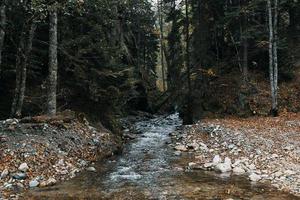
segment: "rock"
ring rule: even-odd
[[[18,169],[23,172],[26,172],[29,168],[27,164],[28,163],[22,163],[19,167]]]
[[[294,146],[292,145],[288,145],[283,148],[283,149],[287,151],[290,151],[294,149]]]
[[[241,167],[238,166],[233,168],[233,173],[239,175],[244,174],[246,171]]]
[[[36,187],[40,184],[39,183],[37,180],[33,180],[29,182],[29,187],[32,188]]]
[[[196,143],[192,143],[187,145],[188,149],[198,150],[199,149],[199,145]]]
[[[232,164],[226,163],[220,163],[215,166],[215,171],[223,173],[230,172],[232,170],[231,165]]]
[[[53,178],[50,178],[46,181],[44,181],[39,184],[40,187],[52,186],[56,184],[57,181]]]
[[[27,177],[26,173],[20,173],[22,172],[18,173],[17,173],[12,176],[13,178],[19,180],[23,180],[27,178]]]
[[[176,151],[175,150],[174,155],[179,156],[181,155],[181,152],[180,151]]]
[[[201,142],[199,144],[200,151],[201,150],[205,152],[208,152],[209,150],[209,149],[206,144],[205,144]]]
[[[8,169],[4,169],[1,174],[0,179],[2,179],[6,178],[9,173]]]
[[[176,149],[174,150],[181,151],[187,151],[187,148],[183,145],[179,145],[174,147]]]
[[[199,164],[192,162],[191,161],[188,165],[190,169],[197,170],[202,169],[202,166]]]
[[[219,155],[215,155],[213,159],[213,162],[215,165],[222,162],[222,160]]]
[[[280,171],[278,171],[274,173],[275,178],[276,177],[279,177],[283,175],[284,174]]]
[[[261,176],[255,173],[253,173],[249,175],[249,179],[254,182],[256,182],[260,180],[261,180]]]
[[[287,176],[291,176],[296,174],[297,173],[291,170],[287,170],[283,173]]]
[[[87,171],[91,172],[95,172],[98,171],[94,168],[96,167],[89,167],[88,166]]]
[[[204,168],[212,168],[214,165],[214,163],[205,163],[204,166]]]
[[[248,171],[252,171],[256,169],[256,166],[253,164],[248,165],[246,167],[250,170]]]
[[[225,164],[231,165],[232,163],[231,159],[227,157],[226,157],[224,161]]]

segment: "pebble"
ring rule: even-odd
[[[23,172],[24,172],[28,171],[29,167],[28,167],[27,163],[22,163],[19,167],[18,169]]]
[[[186,145],[180,145],[173,147],[176,149],[174,150],[181,151],[187,151],[188,149],[184,146]]]
[[[245,173],[246,171],[241,167],[238,166],[233,168],[233,173],[239,175],[241,175]]]
[[[98,171],[94,168],[96,167],[89,167],[88,166],[87,171],[91,172],[95,172]]]
[[[26,173],[19,172],[19,173],[14,174],[12,177],[15,179],[19,180],[23,180],[27,178],[27,177]]]
[[[32,188],[36,187],[40,184],[39,183],[37,180],[33,180],[29,182],[29,187]]]
[[[8,169],[4,169],[1,174],[0,179],[2,179],[6,178],[9,173]]]

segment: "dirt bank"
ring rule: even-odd
[[[257,117],[246,119],[227,118],[225,119],[210,119],[204,120],[192,126],[187,126],[182,134],[177,134],[173,135],[177,142],[173,147],[179,151],[190,151],[195,152],[195,157],[189,165],[190,168],[204,170],[214,170],[220,173],[229,174],[236,174],[245,176],[253,182],[266,182],[271,184],[277,188],[300,196],[300,114],[292,114],[288,113],[280,117],[275,118],[261,117]]]
[[[93,163],[113,154],[120,148],[120,140],[113,134],[109,131],[103,128],[97,128],[90,126],[86,120],[81,122],[76,118],[68,118],[62,117],[57,117],[52,119],[43,117],[26,119],[20,121],[16,119],[9,119],[4,121],[0,121],[0,171],[1,175],[0,182],[0,199],[18,199],[19,193],[31,187],[43,187],[55,184],[58,182],[72,178],[79,172],[83,170],[94,171]]]

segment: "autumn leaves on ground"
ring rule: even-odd
[[[29,188],[50,186],[62,181],[75,177],[81,170],[95,171],[93,164],[94,162],[110,156],[120,148],[119,139],[106,129],[98,129],[88,124],[86,120],[83,121],[75,117],[74,112],[66,111],[54,117],[40,116],[41,117],[25,118],[20,120],[14,119],[5,120],[0,122],[0,152],[1,156],[0,169],[1,174],[0,181],[0,199],[18,199],[23,191]]]
[[[227,117],[224,119],[209,119],[201,121],[194,125],[186,127],[183,135],[175,135],[173,136],[178,142],[174,148],[179,151],[190,151],[195,152],[195,158],[191,160],[188,166],[190,169],[211,170],[227,175],[233,174],[244,176],[254,183],[259,182],[270,184],[278,189],[300,196],[300,139],[299,135],[300,127],[300,114],[290,113],[282,113],[280,117],[273,118],[271,117],[253,117],[246,119],[231,117]]]

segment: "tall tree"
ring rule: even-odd
[[[2,62],[2,53],[4,46],[5,31],[6,19],[6,8],[5,1],[3,0],[0,6],[0,19],[1,17],[0,22],[0,72],[1,74]]]
[[[272,5],[271,0],[267,0],[268,17],[269,37],[269,70],[270,80],[271,92],[272,102],[271,115],[276,116],[278,115],[278,58],[277,51],[278,45],[277,47],[278,37],[277,33],[278,17],[278,0],[274,0],[274,5]]]
[[[192,96],[191,79],[191,75],[190,56],[190,35],[189,31],[190,29],[189,10],[189,4],[188,0],[185,0],[185,30],[186,34],[185,38],[186,48],[185,58],[187,73],[187,84],[188,88],[187,101],[186,115],[185,118],[186,118],[184,123],[187,124],[191,124],[193,123],[193,119],[192,100]]]
[[[56,100],[57,92],[57,72],[58,68],[57,51],[57,47],[58,43],[57,38],[57,21],[58,23],[57,9],[56,5],[50,10],[49,17],[49,71],[48,80],[47,101],[47,114],[50,115],[55,115],[56,113],[57,99]]]
[[[166,81],[165,76],[166,72],[164,54],[164,34],[163,19],[162,4],[163,6],[162,0],[159,0],[157,1],[158,9],[159,24],[160,30],[160,61],[161,65],[162,75],[163,91],[167,90],[166,89]]]
[[[27,71],[27,67],[28,61],[32,48],[32,43],[36,28],[36,24],[35,20],[31,17],[28,24],[24,24],[23,27],[20,38],[19,46],[17,50],[16,61],[16,84],[14,97],[11,110],[11,116],[14,117],[20,117],[21,115],[25,93],[26,87]],[[27,30],[28,28],[29,26],[29,30]]]

